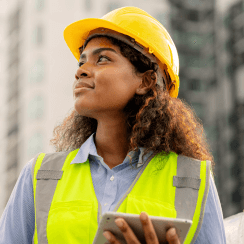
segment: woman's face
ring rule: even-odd
[[[77,112],[81,115],[97,119],[104,115],[115,116],[122,114],[123,109],[136,92],[142,81],[142,77],[135,74],[134,68],[130,61],[121,54],[119,48],[111,43],[106,37],[97,37],[88,42],[88,43],[80,57],[79,67],[75,75],[76,79],[74,83],[74,88],[77,83],[84,82],[95,88],[91,89],[85,89],[80,92],[74,93],[75,102],[74,106]]]

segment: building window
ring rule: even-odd
[[[204,20],[207,19],[205,20],[209,20],[213,21],[214,19],[214,8],[212,8],[210,9],[205,12],[203,12],[204,16]]]
[[[243,32],[242,28],[237,28],[239,29],[235,29],[232,33],[233,33],[233,36],[234,42],[237,42],[243,38]]]
[[[204,62],[204,66],[209,67],[210,67],[214,68],[216,63],[215,56],[212,55],[212,56],[207,57]]]
[[[244,53],[240,53],[242,54],[238,54],[234,55],[233,59],[234,63],[233,61],[235,68],[236,68],[244,64]]]
[[[14,13],[10,15],[8,22],[9,30],[8,28],[9,34],[10,36],[13,32],[17,31],[18,33],[20,26],[20,19],[21,11],[19,7]]]
[[[44,0],[35,0],[35,7],[37,11],[39,11],[43,10],[44,6]]]
[[[229,126],[233,128],[234,127],[236,126],[236,122],[238,119],[236,112],[232,110],[229,114],[227,119],[228,123]]]
[[[185,32],[177,30],[174,30],[173,34],[172,32],[173,40],[179,45],[183,47],[192,48],[190,49],[198,50],[204,46],[208,38],[210,38],[209,36],[200,34],[195,32]],[[209,43],[209,40],[208,41]]]
[[[19,130],[18,121],[18,110],[14,111],[11,115],[8,116],[8,136],[11,136],[13,134],[17,134]]]
[[[8,155],[7,159],[7,163],[6,165],[7,171],[9,171],[14,168],[17,168],[18,166],[18,145],[16,142],[14,145],[10,145],[10,147],[8,147],[7,154]],[[15,138],[16,140],[17,142],[17,138]]]
[[[232,52],[233,48],[233,44],[232,40],[229,39],[225,41],[225,50],[228,52]]]
[[[234,71],[233,70],[233,65],[229,63],[229,64],[226,65],[225,70],[226,75],[228,78],[232,78],[233,76]]]
[[[33,32],[33,43],[38,46],[42,45],[43,43],[43,27],[41,25],[37,25]]]
[[[229,28],[231,24],[231,22],[232,20],[230,15],[228,13],[224,18],[224,24],[226,28]]]
[[[196,22],[200,20],[200,15],[198,10],[188,10],[188,12],[187,16],[188,20]]]
[[[44,61],[40,58],[41,59],[37,59],[33,66],[31,68],[29,72],[29,82],[32,83],[39,83],[43,81],[45,72],[44,69],[45,68],[44,65]]]
[[[243,9],[243,5],[242,1],[238,1],[238,2],[231,6],[230,8],[230,12],[233,18],[234,18],[240,14],[242,13]]]
[[[37,154],[43,151],[44,139],[43,133],[39,131],[40,132],[35,132],[29,139],[27,149],[28,158],[32,158],[33,157]]]
[[[206,35],[202,35],[198,33],[188,33],[188,38],[189,44],[191,47],[191,48],[195,49],[199,49],[203,47],[205,45],[207,37]]]
[[[202,66],[203,61],[201,57],[199,56],[189,55],[187,58],[187,62],[189,67],[197,68],[201,68]]]
[[[236,70],[236,89],[237,95],[236,93],[237,97],[236,98],[242,103],[244,103],[244,83],[243,79],[244,75],[244,66],[240,67]],[[240,110],[240,114],[244,114],[244,109],[241,105],[240,108],[242,107],[243,110]],[[243,52],[242,57],[243,57],[242,64],[244,63],[244,54]]]
[[[44,99],[42,95],[37,95],[31,100],[28,106],[28,117],[32,120],[40,119],[43,118],[44,112]]]
[[[192,79],[190,80],[189,81],[189,89],[193,91],[204,91],[204,82],[199,79]]]
[[[19,63],[19,56],[20,44],[19,42],[15,42],[14,44],[9,47],[8,55],[9,59],[9,68],[12,68],[11,66],[15,66],[13,67],[16,70]]]
[[[85,6],[86,10],[90,11],[92,8],[92,0],[85,0]]]

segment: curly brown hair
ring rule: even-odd
[[[114,45],[118,46],[122,55],[128,59],[134,67],[135,73],[142,73],[152,70],[151,74],[155,84],[151,88],[145,95],[141,95],[135,94],[125,107],[124,111],[126,115],[127,121],[128,141],[130,142],[128,152],[132,151],[136,151],[141,147],[145,147],[144,156],[149,152],[160,153],[167,155],[172,152],[201,160],[209,160],[212,164],[212,171],[214,168],[214,160],[209,148],[201,121],[197,117],[192,108],[184,101],[178,98],[172,98],[169,93],[165,88],[166,84],[169,90],[173,88],[173,84],[166,70],[165,72],[167,78],[164,82],[164,86],[159,86],[156,82],[155,74],[158,68],[158,64],[153,62],[147,57],[125,43],[112,37],[108,36],[106,37]],[[69,115],[65,117],[62,123],[56,126],[53,131],[53,137],[50,141],[50,144],[55,146],[56,152],[74,150],[80,147],[97,129],[97,121],[96,119],[80,115],[74,108]],[[100,36],[97,35],[88,40],[86,44],[92,39]],[[85,46],[80,48],[80,54],[84,50]]]

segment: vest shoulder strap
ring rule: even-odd
[[[199,191],[201,183],[200,172],[201,174],[201,165],[202,165],[201,161],[193,158],[187,157],[179,154],[177,161],[177,176],[174,176],[173,180],[173,184],[176,188],[175,202],[175,206],[177,213],[177,218],[184,218],[193,219],[194,214],[199,194]],[[206,182],[202,205],[206,206],[205,205],[209,187],[209,181],[211,162],[206,160],[206,178],[205,182]],[[186,201],[181,200],[187,198],[192,200]]]
[[[177,218],[183,218],[190,219],[195,221],[188,234],[192,238],[188,237],[191,239],[189,243],[195,243],[197,237],[200,231],[202,224],[204,215],[205,207],[209,189],[209,183],[211,167],[211,162],[206,160],[207,161],[202,161],[191,158],[181,155],[179,155],[177,161],[177,176],[174,176],[173,180],[173,184],[176,188],[175,197],[175,206],[177,213]]]
[[[39,156],[42,154],[38,154],[35,158],[32,167],[32,174],[33,182],[37,180],[35,192],[36,192],[35,197],[36,217],[35,215],[36,222],[38,243],[48,244],[46,233],[46,228],[48,215],[49,211],[56,188],[58,182],[62,177],[63,172],[62,169],[66,159],[68,155],[71,151],[62,152],[50,153],[44,154],[44,157],[41,163],[40,169],[38,171],[35,178],[34,170]]]

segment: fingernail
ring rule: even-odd
[[[123,222],[120,220],[115,220],[116,223],[118,227],[123,227]]]
[[[173,229],[170,229],[170,234],[169,232],[171,238],[172,237],[176,234],[176,232],[175,228],[171,228]]]
[[[144,221],[148,220],[147,219],[147,214],[145,212],[141,212],[141,219]]]
[[[110,236],[109,232],[104,232],[103,234],[106,239],[109,240],[111,239],[111,234]]]

